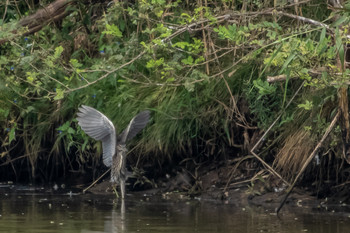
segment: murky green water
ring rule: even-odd
[[[198,232],[202,233],[211,232],[228,232],[243,233],[264,232],[283,233],[306,232],[331,233],[350,232],[350,219],[346,213],[326,213],[305,211],[301,208],[290,210],[283,210],[280,219],[270,211],[255,207],[244,206],[239,207],[235,205],[200,201],[181,201],[177,202],[161,200],[155,201],[148,201],[146,197],[128,196],[124,204],[116,202],[113,196],[73,195],[56,195],[48,193],[6,192],[0,190],[0,232],[124,232],[169,232],[180,233]]]

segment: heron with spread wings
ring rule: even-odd
[[[134,117],[120,135],[116,136],[116,130],[113,124],[104,114],[93,108],[88,106],[82,105],[79,110],[77,119],[78,123],[85,133],[96,140],[102,141],[103,155],[103,162],[107,167],[111,167],[111,181],[114,186],[119,183],[122,199],[124,199],[125,195],[126,168],[125,164],[127,152],[126,143],[144,128],[148,122],[150,117],[150,113],[148,110],[141,112]]]

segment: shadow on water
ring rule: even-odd
[[[148,197],[135,194],[128,196],[125,202],[117,201],[114,196],[59,194],[37,192],[34,190],[23,192],[0,189],[0,232],[81,232],[85,233],[110,232],[172,232],[176,233],[183,232],[245,232],[249,233],[256,232],[313,232],[332,233],[349,232],[350,226],[350,219],[347,214],[305,210],[304,208],[285,209],[279,219],[271,210],[249,206],[240,206],[218,202],[188,201],[167,201],[160,198]]]

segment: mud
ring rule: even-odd
[[[205,172],[195,180],[189,176],[186,172],[178,172],[172,177],[162,178],[157,181],[156,187],[138,190],[138,191],[133,190],[132,180],[128,186],[127,195],[137,196],[151,200],[163,199],[175,201],[180,200],[195,200],[211,202],[221,202],[238,206],[243,206],[250,205],[259,206],[272,212],[274,212],[279,206],[286,194],[285,186],[280,184],[276,186],[276,182],[268,179],[263,181],[259,180],[255,180],[250,182],[242,180],[242,176],[231,178],[231,183],[226,182],[229,180],[222,168]],[[305,211],[322,211],[350,213],[350,205],[348,205],[348,198],[343,198],[347,193],[343,194],[339,193],[327,198],[319,198],[310,191],[300,188],[295,188],[288,198],[284,206],[281,211],[285,208],[301,208]],[[102,195],[114,195],[110,182],[106,180],[92,187],[87,193]],[[240,178],[240,182],[236,181]]]

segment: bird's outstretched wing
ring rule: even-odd
[[[118,140],[120,140],[118,143],[124,144],[129,140],[133,138],[138,133],[146,126],[150,118],[150,113],[147,109],[146,111],[141,112],[132,119],[128,125],[118,137]]]
[[[101,140],[103,149],[103,163],[109,168],[112,164],[112,158],[115,153],[116,143],[116,133],[115,128],[112,122],[103,114],[97,110],[93,108],[88,106],[82,105],[79,109],[80,112],[77,113],[78,117],[77,116],[78,123],[87,135],[88,135],[96,140]]]

